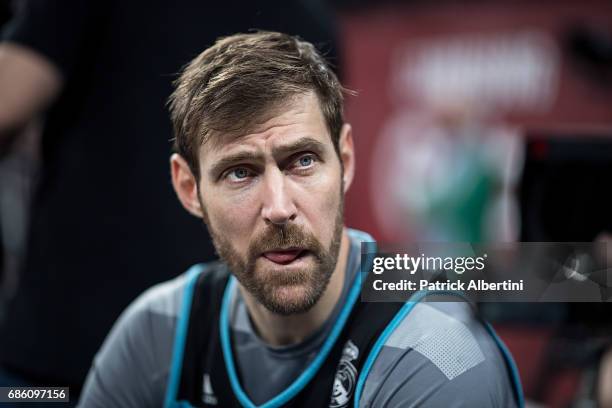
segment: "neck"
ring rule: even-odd
[[[340,297],[344,283],[346,266],[350,244],[346,231],[344,231],[336,265],[326,289],[317,303],[305,313],[287,316],[277,314],[270,311],[257,301],[240,285],[239,286],[249,314],[258,333],[265,342],[273,346],[281,346],[299,343],[321,328],[332,312]]]

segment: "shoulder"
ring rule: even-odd
[[[186,294],[193,291],[198,282],[204,279],[213,284],[219,284],[224,282],[224,278],[227,274],[223,264],[218,261],[205,264],[196,264],[179,276],[171,280],[155,285],[144,292],[124,311],[111,332],[110,337],[114,331],[124,331],[138,335],[141,331],[153,335],[165,337],[168,332],[173,336],[177,320],[182,313]]]
[[[431,407],[443,406],[464,407],[503,407],[514,406],[514,396],[507,365],[496,341],[476,316],[471,304],[461,302],[438,302],[418,303],[399,323],[387,338],[368,375],[360,401],[360,406],[383,406],[390,407],[412,405]]]
[[[129,305],[119,318],[110,333],[107,342],[115,336],[126,337],[133,341],[140,342],[146,342],[151,340],[147,335],[159,335],[163,338],[167,337],[166,333],[172,333],[179,315],[186,289],[192,276],[190,271],[199,266],[195,266],[186,272],[171,280],[155,285],[144,292]]]
[[[350,239],[352,244],[358,247],[364,243],[376,243],[375,239],[369,234],[363,231],[351,228],[347,228],[346,231]]]
[[[165,389],[171,361],[175,330],[187,288],[200,270],[204,269],[203,265],[197,265],[180,276],[152,287],[139,296],[121,315],[110,332],[101,348],[95,357],[86,382],[80,403],[86,406],[131,406],[154,405],[163,400],[163,393]],[[112,390],[113,395],[106,395],[106,390]],[[114,405],[111,399],[119,402]]]
[[[184,311],[183,306],[191,307],[190,303],[184,306],[185,301],[192,302],[191,294],[195,292],[195,287],[205,280],[210,285],[223,285],[227,276],[227,270],[222,262],[212,262],[205,264],[197,264],[193,266],[184,273],[173,279],[156,285],[143,292],[123,313],[115,325],[109,337],[116,331],[123,331],[136,337],[142,337],[141,333],[156,336],[155,339],[164,338],[173,339],[176,323]],[[172,344],[162,344],[163,348],[168,348]],[[143,341],[151,341],[146,336]],[[184,298],[190,296],[188,300]]]

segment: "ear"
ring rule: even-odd
[[[340,157],[343,167],[344,194],[346,193],[353,181],[355,169],[355,156],[351,124],[345,123],[341,130],[339,144]]]
[[[183,157],[176,153],[170,157],[172,183],[179,200],[185,209],[193,215],[200,218],[203,218],[203,212],[198,195],[198,188],[196,179]]]

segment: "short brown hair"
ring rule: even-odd
[[[208,140],[212,132],[236,135],[247,130],[259,119],[292,97],[314,91],[318,98],[320,106],[337,153],[340,133],[343,122],[343,88],[329,65],[312,44],[293,36],[276,32],[260,32],[238,34],[218,39],[214,45],[200,54],[186,66],[174,84],[176,88],[169,99],[170,112],[174,130],[174,148],[187,162],[195,176],[199,178],[198,156],[200,146]]]

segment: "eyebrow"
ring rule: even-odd
[[[279,146],[272,149],[272,153],[275,158],[282,157],[286,156],[292,153],[305,150],[311,150],[315,153],[321,155],[325,150],[325,145],[317,139],[310,137],[304,137],[293,143],[288,144]]]
[[[264,161],[264,157],[263,154],[244,151],[229,155],[220,159],[213,165],[209,171],[210,178],[216,179],[225,169],[246,161]]]
[[[262,162],[266,160],[263,154],[255,152],[244,151],[231,154],[218,160],[211,168],[209,171],[209,175],[214,179],[225,170],[225,169],[244,162],[250,162],[255,161]],[[296,152],[304,150],[310,150],[321,156],[325,150],[325,145],[317,139],[310,137],[305,137],[295,142],[275,147],[272,150],[272,155],[278,160],[279,157],[284,157]]]

